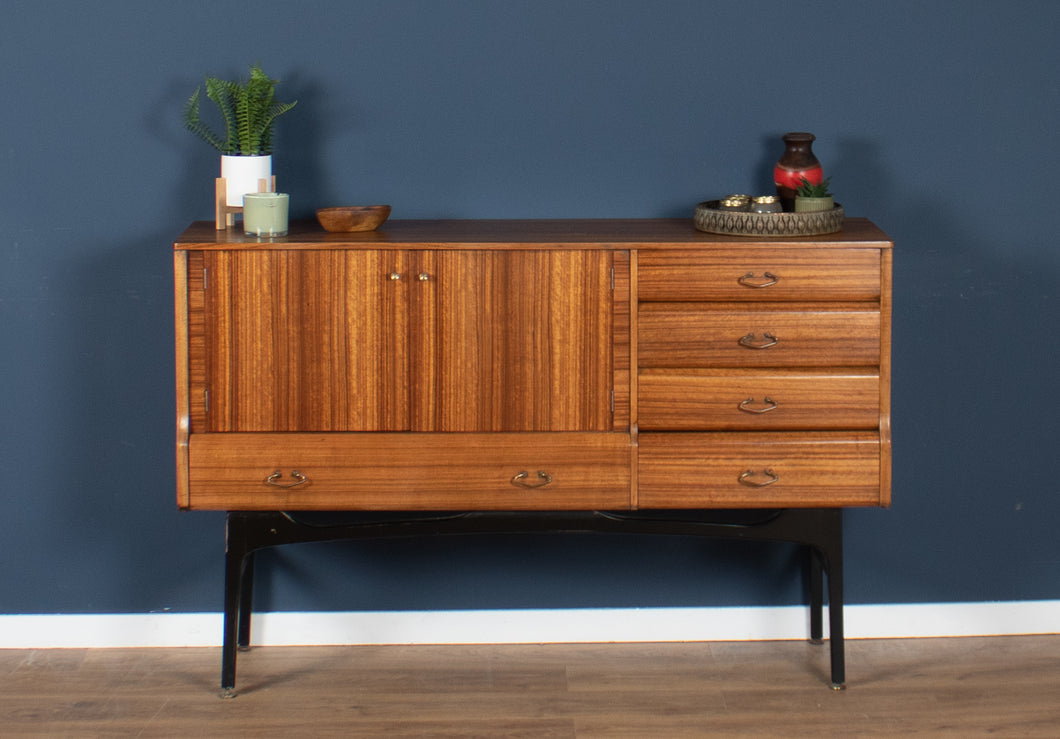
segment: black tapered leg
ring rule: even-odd
[[[251,618],[253,610],[254,553],[250,552],[245,555],[242,575],[240,585],[240,593],[237,648],[241,651],[249,651],[251,640]]]
[[[831,687],[835,690],[845,690],[845,667],[843,567],[842,509],[822,509],[809,513],[810,518],[805,520],[806,529],[813,534],[805,540],[810,549],[809,565],[810,615],[810,642],[817,644],[823,643],[823,576],[827,578]]]
[[[248,556],[245,533],[242,519],[236,514],[228,513],[226,525],[225,581],[223,627],[221,696],[227,698],[234,697],[237,651],[239,643],[242,599],[242,589]]]
[[[831,655],[832,689],[841,690],[846,688],[845,667],[844,630],[843,607],[844,603],[843,586],[843,569],[841,549],[841,541],[836,541],[836,549],[829,558],[828,567],[829,613],[829,635]]]
[[[808,567],[809,593],[810,599],[810,642],[816,644],[823,644],[823,567],[820,554],[816,548],[809,546]]]

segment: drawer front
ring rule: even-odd
[[[823,374],[808,374],[782,371],[696,370],[649,370],[640,374],[638,397],[640,430],[778,430],[879,429],[879,374],[870,371]]]
[[[690,251],[642,251],[639,257],[638,278],[638,294],[641,301],[870,301],[879,299],[881,280],[880,253],[878,249],[800,249],[784,250],[773,248],[723,249]]]
[[[643,368],[802,367],[849,366],[877,366],[880,360],[880,312],[874,308],[834,307],[818,305],[784,309],[776,305],[696,304],[661,304],[640,305],[638,335],[639,366]]]
[[[638,504],[640,508],[724,508],[861,506],[881,504],[880,443],[878,433],[802,433],[798,434],[708,433],[644,433],[639,436],[638,469]]]
[[[629,509],[630,439],[625,433],[571,433],[503,434],[382,433],[280,434],[233,433],[192,435],[189,447],[190,508],[217,510],[556,510]]]

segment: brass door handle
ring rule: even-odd
[[[543,487],[551,483],[554,480],[550,474],[542,470],[538,470],[535,477],[532,479],[527,471],[522,471],[516,474],[511,480],[511,484],[518,487],[522,487],[532,489]]]
[[[762,340],[757,340],[755,333],[750,333],[740,338],[738,343],[742,346],[752,349],[765,349],[776,345],[780,342],[776,336],[768,332],[764,332]]]
[[[758,474],[753,470],[747,470],[739,475],[738,482],[743,485],[754,488],[761,488],[778,482],[779,478],[772,469],[767,469],[762,472],[768,477],[763,481],[759,481],[752,479]]]
[[[283,489],[289,489],[308,482],[307,476],[300,472],[296,471],[292,471],[290,475],[294,482],[282,482],[282,472],[276,471],[265,479],[264,483],[276,487]]]
[[[774,285],[779,282],[779,278],[766,270],[763,274],[765,281],[759,282],[752,281],[755,279],[754,272],[749,272],[737,279],[738,283],[746,287],[759,289]]]
[[[752,407],[755,401],[754,398],[748,398],[739,404],[738,409],[744,412],[754,414],[763,414],[777,409],[779,405],[776,401],[767,396],[763,401],[766,405],[760,408]]]

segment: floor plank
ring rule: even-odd
[[[0,732],[3,736],[128,737],[210,736],[483,737],[850,737],[947,736],[1060,737],[1060,635],[1052,636],[848,641],[848,691],[836,692],[828,687],[828,649],[803,642],[370,647],[268,647],[240,654],[237,698],[219,699],[219,649],[0,650]]]

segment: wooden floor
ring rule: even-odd
[[[0,736],[243,737],[291,736],[396,737],[679,737],[690,736],[819,737],[1060,737],[1060,636],[848,641],[848,690],[839,693],[828,688],[827,648],[796,642],[587,645],[362,647],[265,647],[239,656],[239,696],[228,700],[219,699],[219,649],[0,650]]]

